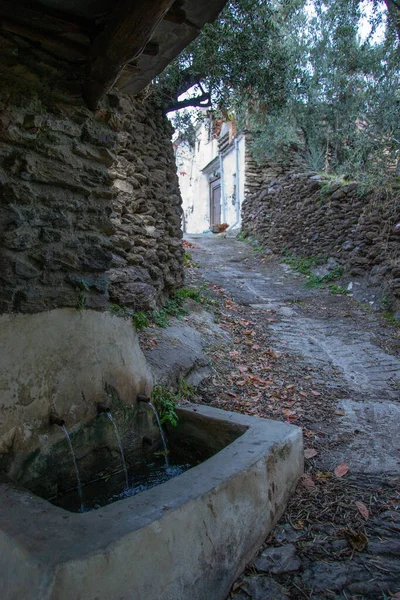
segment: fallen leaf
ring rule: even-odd
[[[232,397],[233,398],[237,398],[238,396],[232,392],[228,392],[230,391],[226,392],[228,396]]]
[[[249,369],[249,367],[244,365],[240,365],[239,364],[238,369],[241,373],[247,372]]]
[[[236,385],[241,386],[242,386],[246,385],[246,381],[242,380],[239,381],[238,382],[237,380]]]
[[[253,345],[252,348],[252,350],[256,351],[260,350],[261,347],[258,345]]]
[[[299,396],[300,395],[307,398],[308,397],[307,393],[303,392],[299,392]]]
[[[341,416],[345,416],[347,414],[342,410],[336,410],[335,413],[335,415]]]
[[[304,521],[305,520],[299,520],[293,524],[293,528],[296,530],[299,530],[304,529],[305,524]]]
[[[319,471],[315,473],[317,474],[316,475],[317,479],[327,479],[331,478],[331,473],[327,471]]]
[[[363,532],[359,531],[349,530],[345,530],[344,533],[351,547],[357,551],[361,552],[367,547],[368,543],[368,538]]]
[[[321,395],[318,391],[312,390],[311,389],[311,393],[315,396],[321,396]]]
[[[152,339],[151,342],[153,345],[157,345],[158,343],[159,342],[155,339]]]
[[[317,456],[318,452],[314,449],[310,448],[311,449],[305,449],[304,452],[304,456],[306,459],[310,459],[316,456]]]
[[[244,335],[253,335],[254,333],[254,331],[252,330],[246,330],[245,332],[244,330]]]
[[[336,477],[340,478],[347,474],[349,470],[349,466],[345,463],[341,463],[343,464],[338,465],[334,470]]]
[[[360,501],[356,501],[355,504],[358,510],[363,517],[367,520],[369,519],[369,510],[366,505],[362,502]]]
[[[315,484],[311,477],[307,475],[303,475],[301,478],[301,483],[305,488],[310,489],[311,489],[315,487]]]

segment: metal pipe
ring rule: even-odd
[[[150,398],[146,396],[141,394],[137,394],[136,398],[137,402],[151,403],[150,402]]]

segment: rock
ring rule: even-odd
[[[289,523],[284,523],[276,528],[274,532],[275,536],[275,540],[280,543],[287,542],[294,542],[298,540],[306,534],[302,531],[295,530]]]
[[[329,258],[326,264],[315,267],[311,269],[311,272],[315,275],[320,277],[324,277],[330,274],[333,270],[339,266],[338,262],[333,258]]]
[[[288,600],[288,595],[284,592],[284,588],[271,578],[260,575],[253,575],[251,576],[245,577],[238,593],[233,596],[236,600]]]
[[[262,552],[262,554],[256,559],[255,564],[256,568],[260,571],[266,572],[274,574],[279,574],[298,570],[301,566],[301,561],[297,555],[295,546],[292,543],[284,546],[268,548]]]

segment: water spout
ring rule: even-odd
[[[75,455],[73,448],[71,439],[64,423],[64,422],[60,425],[68,442],[73,462],[75,472],[77,481],[77,488],[81,504],[80,510],[83,511],[83,501],[82,486],[81,482],[78,468]]]
[[[137,402],[151,403],[150,402],[150,398],[146,396],[141,394],[137,394],[136,398]]]
[[[109,413],[110,412],[110,408],[105,404],[100,402],[98,402],[96,406],[98,415],[99,414],[105,413]]]
[[[61,427],[63,427],[65,423],[65,420],[58,416],[57,413],[53,412],[49,414],[49,421],[51,425],[58,425]]]
[[[125,458],[123,449],[117,426],[112,416],[111,412],[109,410],[105,411],[108,417],[113,425],[120,452],[121,458],[122,463],[125,476],[126,488],[127,490],[129,487],[128,472],[127,470]]]
[[[169,466],[168,451],[166,440],[158,414],[158,413],[154,405],[150,401],[148,402],[153,411],[155,415],[160,432],[161,437],[164,449],[165,457],[165,465],[168,469]]]

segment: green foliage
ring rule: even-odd
[[[305,275],[311,276],[311,269],[321,263],[321,259],[314,257],[300,257],[292,255],[285,255],[281,260],[281,262],[287,264],[294,270]]]
[[[203,295],[197,290],[193,289],[182,288],[178,290],[177,290],[175,294],[175,297],[184,299],[189,298],[197,302],[202,304],[206,303],[206,301]]]
[[[339,266],[334,267],[330,272],[323,276],[316,275],[312,272],[312,268],[325,263],[327,258],[323,257],[300,257],[287,253],[281,260],[281,262],[289,265],[294,270],[307,276],[308,278],[306,283],[306,287],[311,288],[319,288],[324,286],[331,281],[338,279],[343,275],[343,268]],[[330,286],[334,288],[339,286]]]
[[[331,285],[329,288],[329,292],[333,294],[343,295],[347,295],[352,293],[346,288],[338,285]]]
[[[192,257],[191,253],[190,253],[186,251],[184,253],[183,263],[185,267],[189,267],[193,266]]]
[[[77,289],[84,291],[89,291],[89,286],[84,279],[83,279],[79,281],[77,285]]]
[[[312,170],[344,176],[350,173],[354,179],[361,181],[362,189],[385,190],[394,176],[399,175],[400,123],[398,116],[400,97],[399,42],[400,30],[397,9],[385,9],[395,3],[373,0],[366,12],[365,3],[353,0],[272,0],[230,0],[215,23],[206,26],[199,37],[181,53],[156,81],[154,88],[154,98],[164,105],[192,87],[197,94],[209,93],[215,115],[230,118],[234,113],[239,125],[253,131],[253,153],[260,161],[268,157],[287,159],[289,150],[299,151]],[[188,138],[194,141],[193,119],[186,113],[175,117],[175,124],[181,133],[189,128]],[[369,34],[361,36],[360,21],[371,30]]]
[[[177,397],[180,400],[190,400],[193,398],[194,394],[194,390],[192,386],[182,377],[181,377],[179,381],[179,385]]]
[[[137,330],[142,330],[148,327],[149,325],[149,320],[146,314],[142,312],[136,312],[132,314],[132,320]]]
[[[242,241],[246,241],[248,239],[249,235],[247,231],[243,230],[241,230],[237,235],[237,240]]]
[[[77,310],[84,310],[87,306],[87,299],[84,295],[83,293],[79,293],[77,297],[77,302],[76,306]]]
[[[169,317],[173,317],[180,318],[190,313],[183,305],[185,300],[189,298],[195,301],[203,304],[207,304],[206,299],[197,290],[181,288],[175,292],[174,296],[167,300],[164,306],[160,309],[156,311],[152,311],[148,313],[151,321],[158,327],[165,328],[169,325]]]
[[[121,307],[117,304],[111,304],[110,309],[115,315],[121,316],[130,317],[134,325],[137,330],[142,330],[148,327],[150,323],[146,313],[142,312],[136,312],[126,307]]]
[[[388,322],[392,325],[398,328],[400,328],[400,320],[396,319],[391,311],[384,311],[383,314],[383,316],[386,320]]]
[[[178,421],[178,417],[176,413],[176,396],[169,390],[164,386],[158,385],[153,388],[153,402],[156,407],[159,414],[161,425],[167,422],[175,427]]]

